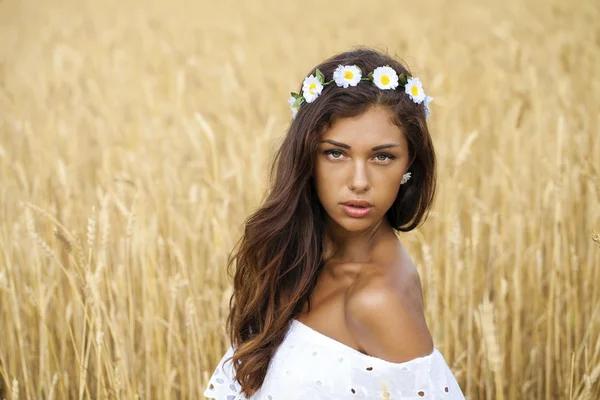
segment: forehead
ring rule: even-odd
[[[334,140],[348,144],[352,146],[359,146],[363,145],[373,147],[384,142],[387,143],[397,143],[404,144],[406,141],[402,129],[397,125],[392,122],[394,115],[392,111],[388,108],[383,106],[370,107],[366,112],[358,116],[349,118],[337,118],[333,123],[323,134],[322,139],[329,139]]]

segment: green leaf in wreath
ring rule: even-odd
[[[407,78],[405,74],[403,73],[399,75],[399,83],[402,85],[406,85],[407,83]]]
[[[325,77],[323,73],[317,68],[316,71],[316,76],[318,80],[321,84],[324,84],[325,82]]]
[[[304,97],[300,96],[298,98],[297,96],[295,103],[294,101],[293,107],[299,107],[304,101],[305,100]]]

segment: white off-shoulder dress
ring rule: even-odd
[[[454,376],[441,353],[435,348],[431,354],[401,363],[395,363],[364,354],[336,340],[325,335],[294,319],[270,363],[262,387],[249,399],[240,393],[240,384],[234,379],[231,360],[223,362],[234,354],[231,346],[216,368],[204,392],[204,396],[210,399],[223,400],[326,400],[377,399],[391,400],[396,399],[425,399],[464,400],[464,396]]]

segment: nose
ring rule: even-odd
[[[353,167],[351,175],[349,179],[349,188],[354,192],[359,193],[366,192],[370,187],[370,183],[366,166],[364,161],[357,161]]]

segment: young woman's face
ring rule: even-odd
[[[408,143],[401,129],[392,122],[393,113],[387,106],[374,106],[361,115],[353,118],[339,118],[324,133],[319,145],[314,174],[314,179],[318,197],[332,222],[349,231],[362,231],[378,223],[384,216],[396,198],[403,175],[407,170],[409,162]],[[362,209],[343,205],[358,200],[367,201],[372,206]]]

